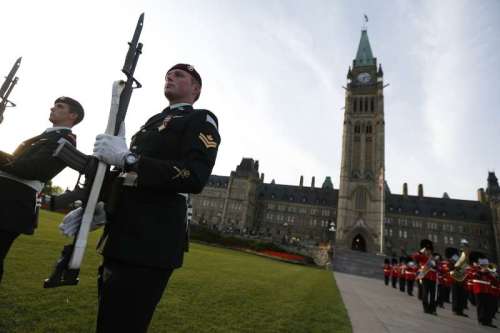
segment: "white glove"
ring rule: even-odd
[[[94,155],[101,161],[107,164],[112,165],[118,166],[123,168],[125,156],[130,153],[130,152],[127,146],[125,138],[120,136],[114,136],[106,134],[99,134],[96,138],[94,145]]]
[[[77,232],[81,224],[83,213],[82,207],[80,207],[71,211],[63,217],[63,222],[59,226],[59,228],[64,235],[68,237],[74,236]],[[90,231],[93,231],[103,226],[106,222],[106,214],[104,208],[104,202],[98,202],[96,206],[92,222],[91,221]]]

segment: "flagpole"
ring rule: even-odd
[[[384,170],[382,166],[380,177],[379,175],[380,184],[381,196],[380,194],[381,201],[381,205],[380,224],[380,253],[383,254],[384,244],[384,193]]]

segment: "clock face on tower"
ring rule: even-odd
[[[358,74],[357,79],[359,82],[364,84],[368,83],[371,79],[371,77],[369,73],[365,72]]]

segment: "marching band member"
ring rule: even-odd
[[[392,258],[392,264],[391,279],[392,287],[395,288],[396,288],[397,283],[398,279],[398,267],[397,260],[396,258]]]
[[[436,268],[436,263],[432,255],[433,251],[433,243],[429,240],[425,240],[421,242],[423,248],[411,257],[418,262],[422,270],[418,273],[417,279],[422,286],[422,305],[425,313],[437,315],[436,310],[436,281],[437,277]]]
[[[383,269],[384,273],[384,282],[387,287],[389,284],[389,280],[391,275],[392,267],[388,258],[385,258],[384,261],[384,265]]]
[[[406,258],[404,257],[400,257],[399,262],[400,262],[399,267],[399,289],[401,292],[405,292],[406,282],[406,277],[405,273],[406,269]]]
[[[467,283],[464,279],[464,270],[466,269],[468,258],[470,251],[467,239],[462,239],[460,243],[461,245],[461,254],[459,258],[457,258],[452,270],[451,275],[454,280],[452,284],[451,290],[452,296],[452,309],[455,315],[468,317],[463,311],[465,309],[467,301],[467,295],[466,293]]]
[[[416,278],[418,269],[417,266],[414,261],[409,260],[406,270],[405,269],[406,287],[408,295],[413,296],[413,292],[414,282]]]
[[[477,314],[477,318],[480,324],[484,326],[497,327],[491,323],[494,315],[496,311],[495,304],[495,292],[492,286],[496,287],[496,277],[488,270],[489,261],[485,258],[481,258],[479,261],[479,269],[475,271],[471,280],[472,292],[476,302]]]
[[[451,262],[448,260],[443,260],[442,265],[441,263],[442,270],[441,274],[443,275],[443,302],[450,303],[451,288],[453,281],[453,279],[450,274],[451,270]]]

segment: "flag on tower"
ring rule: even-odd
[[[368,22],[368,16],[365,14],[364,13],[365,22]]]

